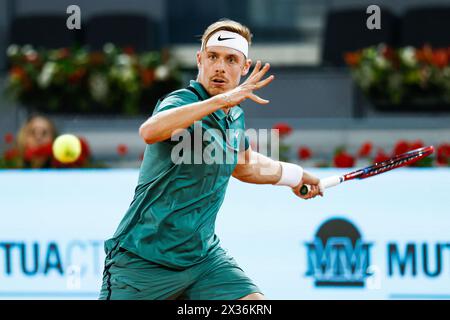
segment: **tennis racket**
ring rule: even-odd
[[[433,145],[421,148],[415,149],[405,153],[395,156],[389,160],[383,161],[367,167],[349,173],[341,176],[332,176],[320,180],[319,186],[320,190],[336,186],[346,181],[354,179],[365,179],[391,170],[409,165],[421,159],[430,155],[435,151]],[[300,195],[307,195],[310,190],[310,186],[305,184],[300,189]]]

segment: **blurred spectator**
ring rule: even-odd
[[[75,162],[66,164],[60,162],[54,158],[52,150],[53,143],[58,134],[57,130],[53,122],[47,117],[40,115],[33,115],[27,120],[19,130],[15,142],[14,137],[11,133],[6,134],[4,139],[8,147],[0,161],[0,168],[79,168],[92,167],[91,158],[91,153],[89,145],[86,139],[82,137],[77,137],[80,139],[82,150],[80,157]],[[95,164],[96,167],[104,167],[99,164]]]
[[[32,115],[20,129],[17,136],[17,147],[23,161],[22,166],[26,168],[50,168],[52,164],[52,145],[54,140],[57,136],[57,131],[55,126],[51,120],[41,115]]]

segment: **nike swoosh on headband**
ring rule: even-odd
[[[230,38],[232,37],[228,38],[221,38],[221,34],[220,36],[219,34],[218,41],[222,41],[232,39],[236,39],[234,38]]]
[[[249,45],[248,40],[241,35],[237,33],[224,30],[220,30],[218,34],[214,34],[214,35],[210,37],[207,43],[202,43],[202,49],[211,46],[221,46],[230,48],[234,49],[243,53],[246,58],[248,57],[248,51]]]

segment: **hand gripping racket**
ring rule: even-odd
[[[332,176],[320,180],[319,187],[322,192],[327,188],[333,187],[338,185],[345,181],[356,179],[364,179],[370,177],[398,168],[411,164],[427,156],[431,155],[434,151],[433,145],[421,148],[415,149],[405,153],[395,156],[392,158],[358,170],[349,173],[341,176]],[[305,184],[300,189],[300,195],[307,195],[310,190],[310,186]]]

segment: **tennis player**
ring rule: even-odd
[[[310,192],[302,198],[309,199],[322,194],[318,179],[297,165],[273,160],[252,150],[243,131],[245,127],[243,110],[238,105],[248,98],[259,104],[269,103],[253,92],[266,86],[273,80],[273,75],[262,79],[271,66],[258,61],[248,78],[240,85],[241,77],[246,76],[252,64],[249,58],[249,46],[251,42],[251,34],[248,28],[233,20],[221,20],[209,26],[203,34],[201,48],[197,54],[198,75],[196,81],[191,81],[188,88],[174,91],[158,102],[152,116],[142,124],[139,131],[140,135],[147,144],[134,197],[128,210],[113,237],[105,242],[106,257],[100,299],[227,299],[264,299],[263,293],[220,245],[219,239],[215,233],[215,219],[224,198],[228,182],[231,176],[248,183],[287,186],[300,198],[299,188],[304,183],[312,186]],[[237,154],[233,163],[174,163],[172,153],[175,143],[173,137],[183,131],[192,133],[200,122],[202,130],[224,131],[232,129],[241,129],[235,142],[227,142],[227,147]],[[248,211],[241,214],[255,214]]]

